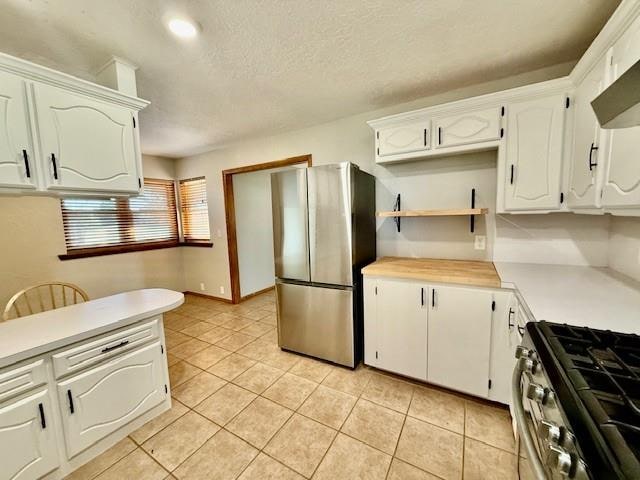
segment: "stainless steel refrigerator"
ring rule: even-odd
[[[375,178],[349,162],[330,165],[295,169],[271,174],[275,266],[279,346],[284,349],[301,353],[351,367],[357,366],[362,356],[362,283],[360,269],[376,258],[375,222]]]

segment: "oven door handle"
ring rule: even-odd
[[[521,387],[521,376],[525,369],[527,357],[523,357],[518,360],[514,369],[512,379],[512,401],[516,424],[522,441],[523,441],[533,474],[536,480],[544,480],[548,479],[544,465],[539,457],[530,431],[526,424],[526,415],[522,400],[523,393]]]

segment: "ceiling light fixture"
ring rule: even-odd
[[[192,38],[196,36],[198,32],[198,28],[196,24],[188,20],[180,18],[173,18],[169,20],[168,25],[169,30],[175,35],[181,38]]]

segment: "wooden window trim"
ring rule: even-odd
[[[213,242],[209,241],[182,241],[184,242],[180,242],[178,246],[199,247],[209,248],[213,247]]]
[[[118,254],[151,250],[177,247],[181,244],[176,241],[163,241],[157,242],[140,243],[128,245],[121,245],[105,247],[97,247],[71,250],[64,254],[58,255],[59,260],[68,260],[75,259]]]

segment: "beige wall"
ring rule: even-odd
[[[572,65],[561,65],[553,68],[450,92],[385,109],[353,116],[310,128],[242,142],[203,154],[179,160],[175,167],[179,178],[206,175],[210,221],[214,245],[211,249],[184,249],[185,289],[198,291],[201,283],[205,283],[205,293],[230,299],[225,217],[221,175],[223,169],[264,162],[310,153],[316,165],[350,160],[377,177],[376,205],[378,210],[391,209],[397,192],[402,194],[404,208],[448,208],[468,205],[471,187],[478,190],[477,204],[495,210],[496,154],[489,152],[388,166],[374,165],[373,134],[366,121],[377,117],[554,78],[568,73]],[[395,255],[507,260],[511,261],[565,263],[602,266],[607,264],[608,219],[604,217],[581,218],[572,214],[524,216],[508,215],[499,218],[492,214],[478,221],[477,234],[487,234],[487,251],[475,250],[467,218],[403,219],[402,232],[398,234],[390,220],[378,221],[378,255]]]
[[[640,281],[640,218],[628,217],[612,217],[611,222],[609,249],[609,266],[614,269],[635,279]]]
[[[66,281],[78,284],[93,298],[129,290],[151,287],[164,287],[182,291],[182,265],[180,248],[173,248],[61,261],[57,257],[66,252],[59,200],[45,197],[0,197],[0,224],[3,230],[0,236],[0,306],[4,306],[12,294],[27,286],[48,281]],[[145,177],[173,179],[175,174],[173,160],[147,156],[143,158]]]

